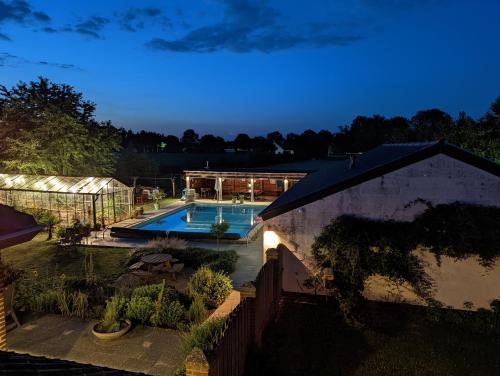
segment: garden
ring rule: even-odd
[[[135,326],[142,325],[179,330],[185,332],[186,342],[190,338],[204,338],[198,334],[220,320],[212,320],[200,326],[219,305],[223,303],[233,289],[228,273],[233,273],[238,256],[235,251],[220,251],[187,247],[186,242],[179,239],[152,240],[143,247],[135,249],[87,246],[83,244],[63,245],[56,239],[47,240],[47,234],[42,233],[29,242],[2,250],[3,269],[7,270],[11,280],[15,280],[15,309],[22,318],[28,319],[33,315],[50,313],[87,320],[98,320],[93,331],[98,338],[111,339],[119,337]],[[168,254],[185,264],[183,274],[174,280],[159,272],[146,280],[135,278],[132,283],[119,284],[123,277],[131,274],[129,267],[146,254]]]

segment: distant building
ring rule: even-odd
[[[277,155],[289,154],[292,155],[294,154],[294,150],[289,149],[285,149],[281,146],[275,141],[273,141],[273,144],[275,148],[274,154]]]

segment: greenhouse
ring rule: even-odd
[[[27,209],[44,209],[50,211],[61,220],[62,224],[71,225],[75,219],[85,224],[105,226],[125,219],[131,216],[133,205],[133,188],[129,187],[115,179],[108,177],[77,177],[55,176],[0,174],[0,204]]]

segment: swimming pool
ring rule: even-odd
[[[263,205],[242,205],[220,204],[202,204],[194,203],[175,211],[136,225],[131,228],[154,231],[167,231],[183,233],[187,232],[192,233],[209,233],[211,225],[215,223],[219,223],[223,221],[229,224],[228,234],[237,234],[241,237],[245,237],[250,230],[255,224],[256,216],[267,206]]]

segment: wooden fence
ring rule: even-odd
[[[200,354],[200,349],[195,349],[186,362],[186,376],[238,376],[243,374],[245,367],[245,361],[249,352],[261,345],[262,335],[267,326],[274,320],[278,312],[282,291],[282,250],[284,246],[280,245],[277,249],[269,249],[266,253],[267,260],[261,269],[254,283],[241,289],[241,302],[228,317],[223,331],[211,350],[205,354]]]

